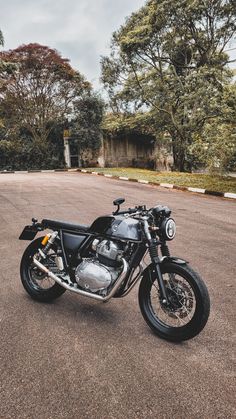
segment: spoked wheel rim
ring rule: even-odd
[[[28,268],[28,272],[30,280],[31,285],[34,289],[38,291],[51,289],[55,284],[55,281],[51,278],[45,273],[40,270],[39,268],[34,265],[33,261],[32,261]],[[58,270],[56,265],[55,258],[56,254],[52,251],[49,251],[49,254],[46,260],[41,260],[40,262],[46,267],[52,271],[56,272]],[[38,253],[37,253],[33,256],[37,257]]]
[[[164,326],[178,328],[186,326],[193,319],[196,308],[196,298],[193,289],[186,278],[178,273],[163,273],[163,279],[165,283],[167,294],[170,302],[169,306],[164,305],[161,301],[158,283],[156,280],[152,283],[149,296],[149,302],[152,313],[156,320]]]

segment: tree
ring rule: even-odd
[[[4,68],[0,68],[0,103],[2,114],[7,117],[12,131],[18,131],[23,128],[27,130],[32,136],[35,143],[39,148],[45,147],[47,138],[55,125],[62,122],[73,110],[73,101],[78,98],[86,91],[90,91],[90,85],[79,72],[75,71],[70,65],[68,60],[62,57],[57,51],[38,44],[31,44],[21,46],[14,50],[4,51],[0,53],[0,59],[7,63],[12,63],[16,65],[9,72]]]
[[[175,0],[150,0],[137,12],[132,14],[121,28],[113,34],[110,57],[102,57],[102,80],[108,92],[112,109],[117,111],[134,112],[138,110],[150,110],[156,114],[156,121],[162,121],[162,127],[171,135],[175,169],[182,170],[191,169],[191,157],[189,153],[189,148],[193,139],[193,134],[202,130],[208,121],[221,115],[225,108],[222,104],[225,84],[231,79],[231,72],[226,68],[229,61],[228,56],[224,52],[226,46],[236,31],[236,4],[234,0]]]
[[[0,29],[0,46],[3,46],[4,44],[4,39],[2,31]]]
[[[235,170],[236,166],[236,82],[224,88],[224,94],[223,103],[225,107],[224,111],[222,115],[206,123],[200,135],[198,132],[193,137],[193,142],[190,148],[190,151],[194,159],[208,167],[211,172],[217,172],[221,174],[228,170]]]
[[[75,116],[71,122],[71,131],[72,137],[74,137],[78,145],[79,150],[79,154],[81,155],[88,150],[93,154],[97,152],[100,148],[101,144],[101,125],[103,117],[104,111],[104,103],[99,96],[90,92],[82,96],[79,100],[75,101],[74,106],[74,112]]]
[[[0,32],[0,46],[3,46],[4,44],[4,40],[3,35],[1,29]],[[0,130],[3,125],[3,122],[1,118],[0,119]],[[2,68],[3,64],[1,59],[0,62],[0,68]]]

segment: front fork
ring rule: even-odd
[[[160,292],[160,296],[162,303],[162,304],[167,305],[169,304],[169,299],[167,294],[165,285],[161,271],[160,266],[161,261],[158,255],[157,247],[157,243],[156,242],[152,237],[149,230],[149,225],[146,219],[144,222],[144,228],[149,249],[150,258],[154,268],[155,274],[156,274]],[[169,253],[168,246],[164,245],[162,250]],[[165,251],[164,247],[166,247]]]
[[[149,251],[151,259],[157,279],[159,287],[160,292],[160,296],[162,303],[162,304],[167,305],[169,304],[169,301],[168,296],[166,290],[165,284],[163,278],[160,267],[160,263],[161,261],[158,255],[156,243],[154,241],[151,243],[149,243]]]

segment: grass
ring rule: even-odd
[[[196,174],[177,172],[157,172],[149,170],[133,168],[88,168],[89,171],[94,171],[106,174],[110,174],[116,176],[120,176],[127,177],[139,180],[141,179],[156,183],[168,183],[184,187],[192,187],[205,189],[210,191],[223,192],[229,192],[236,193],[236,179],[228,176],[223,176],[203,174]]]

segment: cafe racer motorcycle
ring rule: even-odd
[[[67,290],[105,303],[112,298],[120,298],[126,296],[140,279],[139,294],[139,303],[142,315],[149,326],[159,337],[172,341],[182,341],[195,337],[204,327],[208,319],[210,308],[210,302],[207,289],[202,279],[189,265],[185,260],[170,255],[167,243],[175,238],[176,228],[175,221],[170,216],[172,211],[166,206],[159,205],[149,209],[144,205],[120,211],[120,205],[126,200],[119,198],[112,203],[118,208],[110,215],[102,216],[96,219],[90,226],[47,219],[40,221],[32,218],[32,225],[26,226],[18,239],[32,241],[23,254],[20,268],[21,280],[25,289],[33,299],[43,302],[49,302],[59,297]],[[52,232],[33,240],[37,233],[47,229]],[[144,268],[144,257],[149,254],[149,264]]]

